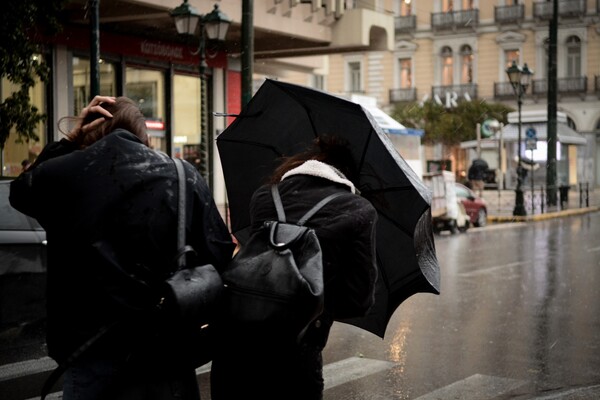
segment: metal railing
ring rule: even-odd
[[[560,17],[575,17],[584,16],[586,13],[586,0],[559,0],[558,5],[558,12]],[[552,18],[553,12],[553,2],[545,2],[535,2],[533,12],[534,17],[546,20]]]
[[[524,20],[525,10],[523,3],[518,5],[502,6],[496,6],[494,14],[495,16],[495,21],[501,23],[513,23],[518,22]]]
[[[477,99],[478,85],[473,83],[469,84],[454,85],[442,86],[432,86],[432,96],[435,98],[437,95],[443,102],[447,94],[451,94],[456,95],[457,100],[466,99]]]
[[[513,98],[516,96],[513,88],[511,83],[509,82],[495,82],[494,85],[494,97],[498,99],[502,99]]]
[[[398,34],[411,32],[416,30],[416,15],[410,15],[408,16],[399,16],[395,17],[395,33]]]
[[[558,93],[563,94],[585,94],[587,91],[587,79],[586,75],[581,77],[559,78],[557,80],[557,87]],[[548,83],[547,79],[543,79],[539,80],[532,80],[532,90],[534,94],[546,94],[548,90]]]
[[[416,101],[417,97],[416,88],[408,88],[404,89],[389,89],[389,97],[391,103],[408,102]]]
[[[479,9],[475,9],[471,10],[465,10],[448,12],[438,13],[431,13],[431,25],[434,30],[469,28],[474,28],[478,25],[479,19]]]

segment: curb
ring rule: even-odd
[[[600,210],[600,207],[595,206],[593,207],[571,209],[541,214],[530,215],[526,216],[500,216],[488,215],[488,222],[496,223],[519,222],[523,222],[538,221],[569,216],[585,214],[586,213],[596,212]]]

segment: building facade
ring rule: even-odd
[[[381,108],[387,108],[404,102],[432,100],[449,107],[459,101],[478,101],[501,102],[517,110],[517,100],[505,71],[514,60],[519,65],[526,64],[536,72],[523,100],[523,111],[547,111],[549,24],[552,14],[552,1],[528,0],[394,0],[380,3],[382,7],[395,15],[395,42],[393,52],[348,53],[331,55],[328,61],[327,91],[343,93],[359,93],[377,98]],[[565,114],[568,126],[587,138],[588,146],[577,146],[578,155],[577,170],[578,182],[588,182],[596,186],[600,185],[600,46],[600,2],[596,0],[558,0],[557,82],[558,90],[558,111]],[[452,150],[434,146],[428,148],[427,159],[450,159],[458,176],[468,167],[464,158]]]
[[[146,119],[152,147],[196,164],[199,160],[202,134],[202,106],[209,109],[208,137],[213,139],[232,121],[233,117],[213,117],[213,113],[236,114],[241,110],[242,42],[244,32],[251,30],[254,38],[253,71],[258,87],[262,77],[270,76],[293,80],[298,73],[317,77],[312,83],[317,84],[326,64],[325,54],[352,51],[392,51],[394,40],[394,20],[392,14],[376,11],[375,0],[354,1],[346,0],[253,0],[251,27],[242,25],[242,10],[245,0],[189,0],[189,4],[203,14],[210,12],[215,4],[232,20],[224,43],[207,42],[204,54],[209,68],[208,95],[202,105],[201,84],[199,72],[199,30],[195,36],[183,37],[178,35],[170,11],[181,4],[181,0],[104,0],[99,2],[100,93],[104,95],[127,96],[137,101]],[[20,173],[23,159],[33,161],[47,142],[61,139],[69,127],[65,116],[76,116],[90,99],[91,35],[89,2],[85,0],[71,0],[61,16],[62,31],[54,37],[34,37],[43,46],[39,56],[45,58],[51,68],[51,80],[48,85],[37,84],[31,92],[32,102],[49,117],[38,129],[39,140],[18,144],[13,133],[8,139],[0,159],[1,176],[15,177]],[[225,190],[214,140],[209,140],[212,167],[209,182],[218,204],[224,207],[226,200]],[[5,78],[0,83],[0,94],[2,101],[16,89]]]

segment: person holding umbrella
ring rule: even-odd
[[[336,192],[343,192],[311,218],[306,224],[315,230],[322,249],[325,287],[325,312],[311,324],[299,344],[292,338],[262,342],[254,336],[251,340],[231,340],[227,333],[221,338],[223,342],[213,360],[211,375],[211,391],[213,400],[246,398],[315,400],[322,399],[324,388],[321,353],[326,344],[334,320],[364,316],[373,304],[377,271],[375,252],[375,235],[377,212],[370,202],[360,196],[353,182],[358,174],[350,151],[344,140],[331,136],[320,136],[308,150],[286,158],[275,171],[267,184],[255,191],[250,204],[251,229],[256,230],[266,221],[278,219],[270,188],[271,184],[277,184],[288,220],[296,221],[318,201]]]

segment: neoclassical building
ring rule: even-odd
[[[552,14],[552,1],[528,0],[390,0],[378,2],[383,11],[393,13],[395,21],[394,51],[352,52],[329,56],[326,83],[326,90],[342,93],[359,93],[376,98],[383,109],[399,103],[432,99],[449,107],[456,101],[479,101],[502,102],[516,109],[517,101],[505,71],[514,60],[519,65],[527,64],[535,73],[523,100],[523,112],[547,111],[549,24]],[[567,125],[587,139],[587,146],[576,146],[576,162],[571,161],[571,168],[576,168],[577,182],[589,182],[596,186],[600,185],[600,21],[600,2],[596,0],[558,0],[557,81],[557,108],[566,118]],[[456,169],[465,168],[464,161],[447,149],[429,147],[425,159],[453,158]]]

